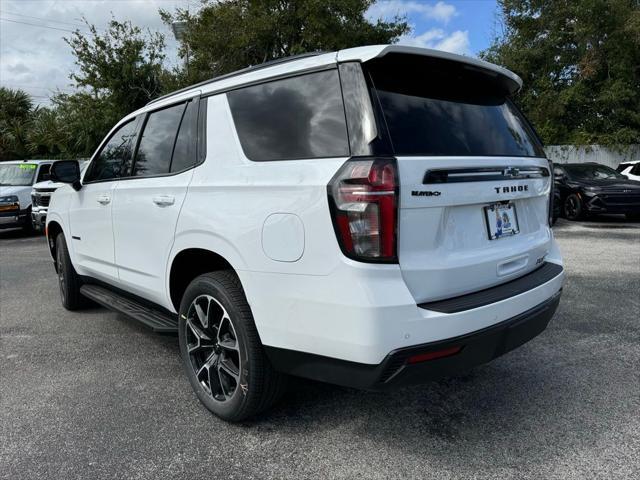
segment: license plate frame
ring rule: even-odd
[[[516,206],[512,201],[505,203],[493,203],[483,207],[484,214],[487,230],[489,240],[494,240],[511,237],[516,235],[520,232]]]

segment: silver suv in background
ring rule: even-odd
[[[17,160],[0,162],[0,229],[15,228],[22,228],[27,231],[31,231],[32,227],[31,210],[32,210],[31,195],[32,186],[37,183],[49,180],[50,168],[54,160]]]

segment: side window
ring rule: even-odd
[[[227,94],[236,129],[245,155],[251,160],[261,161],[349,156],[349,147],[344,109],[338,74],[335,69],[270,82],[235,90]]]
[[[186,169],[197,163],[196,152],[197,138],[198,106],[198,102],[194,101],[190,101],[183,116],[173,152],[173,156],[170,168],[170,172],[178,172]]]
[[[36,181],[36,183],[49,180],[50,178],[50,171],[51,165],[49,164],[44,164],[40,166],[40,167]]]
[[[637,163],[633,168],[630,173],[634,175],[640,175],[640,163]]]
[[[136,120],[134,119],[123,125],[112,135],[99,154],[89,166],[84,178],[84,182],[114,179],[120,177],[123,163],[128,162],[131,155],[131,141],[136,132]]]
[[[152,112],[148,115],[135,157],[132,176],[147,176],[169,173],[172,155],[177,132],[185,109],[185,104],[183,103],[160,110]]]

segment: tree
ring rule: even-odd
[[[129,22],[119,22],[112,18],[104,34],[98,33],[96,27],[87,23],[89,30],[88,36],[76,29],[70,38],[64,39],[71,48],[79,70],[70,76],[78,86],[88,90],[98,98],[110,98],[113,105],[118,107],[121,116],[141,107],[162,93],[161,79],[165,73],[163,65],[164,57],[164,36],[159,33],[144,32]]]
[[[524,78],[524,86],[516,101],[532,121],[547,144],[623,144],[640,143],[640,11],[636,0],[499,0],[504,31],[482,55],[485,59],[505,66]]]
[[[188,66],[181,74],[182,83],[187,85],[248,66],[291,55],[321,50],[329,51],[368,44],[392,43],[411,29],[401,17],[388,22],[379,20],[372,24],[365,16],[365,12],[376,0],[222,0],[214,3],[206,3],[196,15],[180,8],[173,14],[161,10],[162,18],[169,24],[175,21],[185,22],[186,27],[180,50],[181,55],[188,58]]]
[[[3,87],[0,87],[0,160],[15,159],[25,158],[28,154],[27,137],[29,126],[34,110],[33,102],[28,94],[21,90],[15,90]]]

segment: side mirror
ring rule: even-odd
[[[82,186],[80,182],[80,173],[79,162],[75,160],[61,160],[53,163],[50,172],[50,177],[52,181],[57,182],[70,184],[76,191],[80,190]]]

